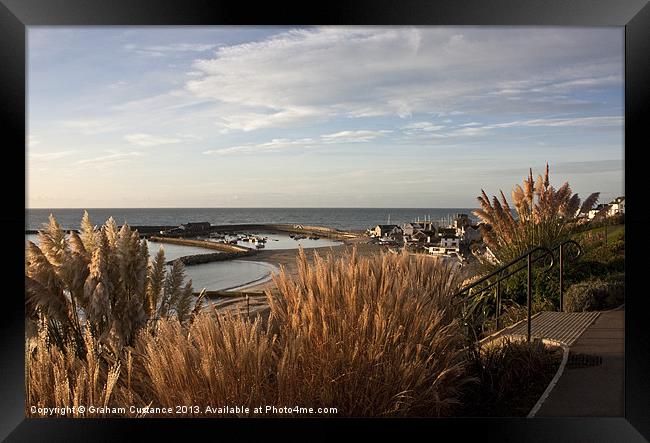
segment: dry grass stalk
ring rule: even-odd
[[[500,192],[500,200],[495,196],[490,200],[484,190],[478,198],[481,208],[473,213],[491,228],[482,227],[483,240],[501,263],[519,256],[535,246],[553,246],[570,235],[576,227],[576,216],[590,210],[598,200],[599,193],[592,193],[580,206],[580,199],[577,194],[573,194],[569,184],[565,182],[558,190],[550,185],[548,163],[544,175],[539,175],[535,181],[531,169],[527,178],[524,179],[523,186],[517,185],[512,190],[512,199],[518,218],[514,218],[504,193]]]
[[[163,405],[184,404],[251,405],[268,404],[337,407],[340,414],[347,416],[416,415],[446,415],[456,403],[458,388],[466,381],[459,356],[463,341],[456,313],[449,302],[459,283],[457,275],[443,263],[404,255],[387,255],[359,259],[355,253],[340,260],[316,258],[313,266],[309,265],[302,250],[298,259],[299,276],[294,280],[283,271],[274,279],[278,294],[267,293],[271,311],[267,327],[263,327],[259,317],[253,320],[238,316],[220,314],[215,318],[206,313],[196,318],[186,334],[174,321],[162,321],[154,338],[143,334],[135,347],[142,356],[154,402]]]
[[[461,350],[465,339],[451,298],[462,280],[455,269],[441,261],[392,254],[360,259],[355,252],[340,259],[316,257],[312,266],[300,250],[296,279],[283,272],[274,277],[275,290],[266,294],[271,308],[268,320],[221,312],[201,312],[195,307],[187,322],[184,315],[160,315],[178,310],[178,299],[186,294],[177,270],[162,276],[159,256],[147,267],[143,267],[144,250],[134,234],[109,222],[93,236],[83,234],[73,240],[53,236],[47,253],[30,244],[28,298],[34,318],[41,325],[39,336],[27,339],[27,379],[28,405],[49,406],[85,404],[116,406],[234,405],[254,407],[261,405],[336,407],[342,416],[441,416],[450,414],[458,400],[460,386],[467,382]],[[86,320],[71,316],[73,283],[87,273],[84,288],[73,301]],[[62,270],[73,252],[80,255],[73,273],[66,276]],[[81,345],[69,337],[78,320]],[[57,325],[61,343],[53,339],[52,324]],[[93,238],[94,243],[84,243],[83,239]],[[126,345],[129,336],[134,347]]]

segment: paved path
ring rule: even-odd
[[[624,417],[624,317],[625,313],[624,309],[601,312],[592,325],[588,326],[582,334],[570,343],[569,360],[558,382],[535,416],[596,417]]]

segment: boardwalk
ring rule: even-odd
[[[556,312],[550,312],[546,311],[538,314],[531,320],[531,337],[549,339],[571,346],[599,316],[600,312],[580,312],[576,313]],[[526,336],[527,332],[527,323],[524,321],[507,330],[505,334],[516,336]]]
[[[600,312],[584,312],[574,313],[545,311],[536,314],[532,317],[531,326],[531,337],[551,340],[562,343],[567,346],[571,346],[599,316]],[[510,337],[525,338],[527,335],[527,322],[525,319],[521,321],[481,340],[482,343],[487,343],[499,338],[508,336]]]

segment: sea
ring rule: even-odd
[[[175,226],[189,222],[209,222],[214,225],[261,223],[285,223],[324,226],[345,230],[365,230],[379,224],[400,224],[417,220],[428,219],[445,223],[449,221],[458,213],[464,213],[476,222],[476,218],[472,213],[476,208],[140,208],[92,208],[87,210],[92,222],[97,225],[102,225],[111,215],[119,225],[125,222],[132,226],[147,225]],[[48,220],[48,215],[53,214],[63,229],[78,229],[84,209],[38,209],[26,209],[26,229],[35,230],[40,229]]]
[[[462,213],[476,221],[472,208],[141,208],[95,208],[87,210],[93,225],[101,225],[112,216],[118,225],[126,223],[132,226],[175,226],[189,222],[209,222],[214,225],[284,223],[323,226],[346,230],[363,230],[385,223],[397,224],[426,219],[446,224],[451,222],[455,214]],[[186,277],[191,280],[195,290],[236,290],[268,280],[273,272],[278,272],[277,268],[269,263],[245,260],[230,260],[193,265],[185,268]],[[35,230],[42,228],[51,213],[64,230],[79,229],[84,209],[26,209],[26,229]],[[268,233],[267,249],[295,249],[300,246],[306,249],[310,248],[337,245],[337,241],[322,238],[317,240],[307,239],[296,241],[283,234]],[[216,252],[214,250],[182,245],[163,244],[166,259],[171,260],[187,255]],[[151,256],[157,252],[161,244],[147,242]],[[26,241],[32,241],[38,244],[38,235],[26,233]]]

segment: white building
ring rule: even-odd
[[[620,215],[625,213],[625,197],[618,197],[612,201],[609,206],[608,214],[606,215],[611,216],[615,216]]]
[[[395,225],[377,225],[370,231],[372,237],[380,238],[385,237],[390,237],[402,234],[402,230],[399,226]]]
[[[456,237],[442,237],[440,240],[440,247],[445,248],[454,248],[459,249],[460,247],[460,238]]]

